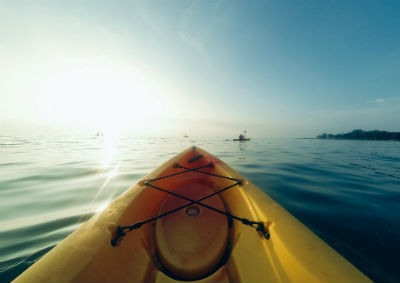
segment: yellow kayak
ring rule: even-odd
[[[198,147],[191,147],[160,166],[115,200],[102,212],[94,216],[18,277],[14,282],[176,282],[183,281],[214,282],[371,282],[371,280],[303,225],[267,195],[222,161]]]

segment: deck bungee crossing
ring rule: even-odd
[[[167,211],[161,213],[153,217],[137,222],[132,225],[124,226],[118,226],[115,235],[111,241],[111,245],[117,248],[120,242],[127,233],[140,228],[146,224],[153,223],[158,220],[169,216],[174,213],[184,210],[187,217],[201,217],[200,214],[204,214],[199,207],[206,209],[210,211],[225,216],[229,228],[234,220],[253,228],[262,235],[265,239],[269,239],[270,235],[264,223],[263,222],[250,220],[246,218],[237,216],[224,209],[223,210],[208,204],[205,201],[226,191],[241,185],[242,181],[239,179],[220,175],[203,170],[215,168],[213,162],[196,167],[187,167],[177,163],[172,166],[179,171],[171,174],[144,181],[144,183],[148,188],[163,192],[175,198],[186,201],[186,203]],[[186,196],[185,193],[180,194],[175,192],[174,188],[164,188],[157,185],[157,181],[173,178],[179,178],[188,173],[194,174],[205,175],[209,177],[223,179],[233,182],[221,188],[215,188],[208,194],[198,199],[193,199]],[[180,280],[193,280],[203,278],[214,272],[224,265],[229,257],[230,244],[228,239],[228,244],[225,245],[225,251],[219,254],[219,262],[200,271],[196,272],[180,272],[178,266],[171,268],[170,264],[164,264],[164,260],[158,258],[154,261],[158,264],[159,269],[170,277]],[[191,164],[203,158],[203,155],[199,154],[189,159],[187,163]],[[196,252],[192,251],[193,258],[196,258]],[[182,261],[177,264],[187,264],[187,262]],[[193,146],[193,150],[197,149]],[[214,227],[219,229],[222,227]],[[185,222],[185,219],[180,220]],[[167,263],[170,260],[166,259]],[[174,229],[173,225],[171,228]]]
[[[256,231],[261,232],[266,239],[270,239],[270,235],[263,222],[252,221],[244,218],[233,215],[229,212],[223,211],[208,205],[201,202],[205,200],[241,184],[241,180],[211,173],[203,171],[200,169],[214,167],[213,163],[209,163],[208,165],[192,168],[188,168],[176,163],[173,167],[183,169],[185,170],[179,172],[149,180],[145,182],[145,185],[184,200],[189,201],[189,203],[169,211],[146,220],[141,221],[129,226],[119,226],[117,229],[116,235],[111,241],[112,246],[117,246],[122,237],[126,236],[126,233],[135,229],[139,229],[142,225],[147,224],[195,204],[199,205],[210,210],[218,213],[227,216],[230,223],[233,219],[242,223],[242,224],[250,226],[256,229]],[[219,178],[227,179],[233,181],[234,183],[200,199],[194,200],[155,185],[154,183],[158,180],[169,178],[189,172],[195,172]],[[189,163],[197,160],[203,157],[203,155],[198,155],[189,161]],[[193,216],[198,216],[198,212],[197,214]]]
[[[219,159],[198,147],[191,147],[161,165],[115,200],[102,212],[94,216],[18,277],[14,282],[171,282],[194,281],[201,283],[216,282],[371,282],[366,276],[314,234],[267,195],[241,175]]]

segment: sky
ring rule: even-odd
[[[354,129],[400,131],[400,1],[353,0],[323,1],[315,0],[221,1],[215,0],[189,1],[104,1],[98,0],[72,1],[40,1],[0,0],[0,135],[16,135],[50,133],[98,133],[164,136],[182,135],[235,137],[245,129],[250,137],[313,137],[322,133],[343,133]]]

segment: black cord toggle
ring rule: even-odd
[[[262,233],[264,237],[268,240],[270,239],[270,234],[268,230],[266,228],[264,224],[265,223],[260,222],[256,223],[258,224],[256,230],[257,231]]]
[[[270,239],[270,234],[266,228],[263,222],[259,222],[251,221],[245,218],[243,218],[239,221],[245,225],[252,226],[250,227],[256,228],[256,231],[260,232],[264,237],[265,238],[268,240]]]
[[[126,227],[120,226],[117,227],[115,238],[114,236],[111,240],[111,245],[114,247],[116,247],[124,236],[127,234],[124,232],[125,228]]]

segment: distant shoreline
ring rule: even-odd
[[[330,139],[351,140],[364,140],[387,141],[400,141],[400,132],[392,132],[375,130],[373,131],[366,131],[358,129],[357,130],[353,130],[352,132],[341,134],[329,134],[325,133],[317,136],[316,139]]]

